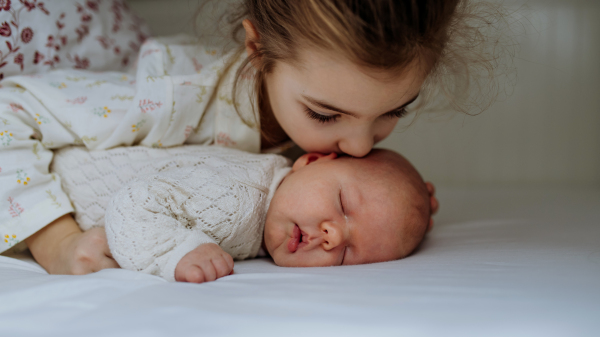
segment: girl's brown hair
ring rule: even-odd
[[[241,7],[227,17],[228,23],[234,25],[233,34],[234,40],[240,44],[236,56],[244,53],[244,30],[240,22],[248,18],[256,29],[260,38],[257,51],[246,59],[237,70],[233,96],[234,103],[240,79],[249,72],[253,72],[254,88],[251,98],[256,99],[259,107],[265,96],[263,81],[278,61],[292,63],[298,62],[298,49],[310,47],[336,52],[366,69],[385,71],[391,76],[399,75],[407,66],[417,66],[428,77],[421,91],[418,108],[422,108],[424,103],[439,102],[439,97],[445,97],[447,102],[456,110],[471,114],[480,112],[489,106],[496,96],[498,89],[495,71],[506,64],[505,54],[513,55],[509,37],[504,31],[510,27],[505,10],[500,5],[464,0],[243,0],[234,4]],[[259,58],[258,69],[249,66],[250,62]],[[254,112],[255,118],[262,118],[261,114]],[[256,125],[254,121],[245,120],[250,125]]]

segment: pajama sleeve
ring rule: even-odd
[[[0,253],[12,247],[61,216],[71,212],[81,204],[76,199],[73,206],[61,187],[61,177],[48,170],[54,156],[53,151],[72,145],[84,146],[90,150],[105,150],[120,146],[173,147],[186,143],[208,145],[214,144],[256,152],[260,151],[260,129],[258,124],[249,125],[237,111],[246,111],[250,118],[256,110],[250,97],[250,81],[244,80],[239,92],[240,96],[234,106],[232,88],[236,68],[244,62],[241,54],[231,53],[218,55],[216,50],[200,45],[196,39],[182,36],[147,40],[141,48],[135,67],[129,73],[111,72],[92,72],[74,69],[53,70],[48,73],[6,77],[0,83]],[[229,68],[230,61],[236,63]]]
[[[73,211],[70,201],[61,188],[60,177],[49,172],[49,166],[54,154],[49,148],[54,145],[72,142],[73,138],[39,101],[35,100],[30,93],[18,87],[3,86],[0,90],[0,234],[0,252],[6,251],[61,216]]]
[[[166,176],[162,174],[156,174],[137,179],[117,193],[108,204],[105,216],[105,225],[108,243],[114,258],[122,268],[160,276],[169,281],[175,281],[175,269],[181,258],[198,246],[205,243],[217,243],[214,239],[203,232],[193,223],[199,220],[193,218],[186,210],[186,203],[194,193],[193,189],[182,185],[171,176]]]

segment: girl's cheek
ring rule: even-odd
[[[388,120],[379,125],[379,126],[376,133],[375,134],[375,141],[376,143],[381,141],[389,136],[394,129],[398,121],[398,119],[394,119],[392,120]]]
[[[304,132],[300,137],[301,139],[297,141],[305,151],[310,152],[329,153],[338,151],[337,147],[334,141],[330,140],[329,138],[322,134],[324,131],[319,132]]]

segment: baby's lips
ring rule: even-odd
[[[296,225],[294,225],[293,233],[291,238],[289,239],[288,244],[288,250],[292,253],[294,253],[297,249],[299,244],[301,233],[299,227]]]

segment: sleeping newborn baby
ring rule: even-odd
[[[419,245],[430,226],[429,196],[425,184],[418,173],[405,158],[391,151],[375,150],[363,158],[339,157],[334,153],[327,155],[311,153],[302,156],[290,167],[290,161],[278,155],[254,154],[217,147],[187,146],[174,157],[138,160],[138,168],[143,167],[146,171],[112,196],[106,207],[105,224],[108,242],[113,256],[122,268],[158,275],[170,281],[205,282],[225,276],[233,272],[233,261],[257,256],[262,246],[278,266],[301,267],[347,265],[389,261],[406,257]],[[63,185],[73,201],[78,199],[76,188],[65,161],[85,163],[94,162],[88,151],[75,149],[56,155],[54,169],[64,177]],[[116,158],[130,151],[166,151],[161,149],[120,148],[102,152],[113,152]],[[85,222],[76,214],[78,223]]]

